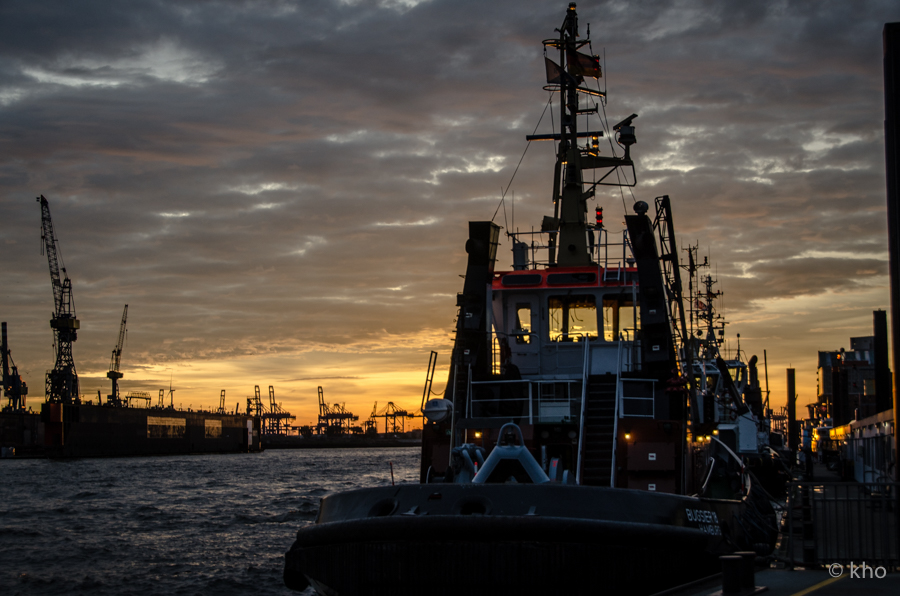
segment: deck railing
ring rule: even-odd
[[[532,424],[536,422],[559,422],[576,420],[581,403],[581,380],[557,380],[537,381],[524,379],[516,380],[471,381],[468,394],[466,417],[494,419],[515,419]]]

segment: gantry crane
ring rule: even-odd
[[[323,388],[318,386],[319,412],[318,423],[316,427],[316,432],[320,434],[337,435],[342,435],[350,431],[351,421],[359,420],[359,416],[347,411],[344,404],[334,404],[331,408],[325,403]]]
[[[371,413],[369,418],[364,423],[364,430],[365,434],[376,434],[377,432],[376,416],[377,408],[377,401],[373,404],[373,409]]]
[[[107,396],[107,404],[115,406],[121,406],[125,405],[120,396],[118,382],[124,375],[119,371],[121,355],[124,345],[128,305],[126,304],[123,311],[117,344],[111,355],[110,367],[107,376],[112,382],[111,394]]]
[[[273,386],[269,386],[269,398],[270,404],[268,412],[264,412],[262,416],[261,427],[263,434],[272,435],[288,435],[291,428],[290,422],[296,420],[295,416],[285,410],[281,405],[276,402],[274,388]]]
[[[260,395],[260,389],[258,385],[254,385],[254,397],[247,397],[247,407],[246,414],[249,416],[261,416],[264,412],[265,409],[262,403]]]
[[[27,384],[21,379],[8,346],[7,331],[7,323],[2,321],[2,343],[0,343],[0,360],[2,360],[2,374],[3,392],[8,401],[8,405],[4,407],[4,411],[19,411],[25,409],[25,399],[27,395]]]
[[[385,418],[385,433],[401,433],[405,432],[405,421],[407,418],[411,419],[416,417],[416,415],[407,411],[399,408],[392,402],[388,402],[386,406],[380,410],[377,414],[373,412],[372,418]]]
[[[72,286],[65,267],[60,268],[61,258],[58,253],[58,240],[54,234],[48,200],[42,195],[35,200],[41,204],[42,218],[42,242],[48,260],[54,299],[54,311],[50,324],[54,332],[56,357],[54,368],[46,374],[46,400],[52,403],[81,404],[78,379],[72,352],[72,344],[77,338],[77,334],[80,324],[76,316],[72,292]]]

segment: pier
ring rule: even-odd
[[[745,585],[738,591],[723,591],[723,573],[690,584],[664,591],[654,596],[695,596],[769,594],[773,596],[891,595],[900,593],[900,529],[898,525],[900,506],[900,484],[841,482],[838,474],[819,462],[813,466],[813,479],[794,481],[791,486],[792,499],[784,513],[784,521],[778,548],[773,557],[755,559],[753,586]]]

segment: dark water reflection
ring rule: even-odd
[[[273,450],[258,454],[212,455],[145,458],[89,459],[62,462],[42,460],[0,460],[0,594],[287,594],[293,594],[282,585],[283,556],[300,526],[314,522],[320,498],[335,491],[391,484],[389,462],[393,462],[395,480],[399,483],[418,482],[418,448],[392,448],[388,449]]]

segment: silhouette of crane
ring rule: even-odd
[[[7,323],[2,321],[2,342],[0,342],[0,360],[2,360],[2,375],[3,391],[8,401],[8,405],[2,410],[14,412],[25,409],[27,392],[28,392],[27,385],[22,379],[14,362],[8,345],[7,330]]]
[[[46,374],[46,395],[48,403],[81,404],[78,379],[72,352],[72,344],[77,338],[77,331],[80,327],[80,323],[76,317],[71,284],[64,265],[60,267],[61,259],[58,249],[58,241],[54,233],[48,201],[43,195],[35,199],[41,204],[42,218],[42,247],[47,255],[54,298],[54,310],[50,324],[54,332],[56,359],[53,369]]]
[[[364,423],[364,434],[377,434],[377,423],[376,419],[377,405],[377,401],[373,404],[373,409],[371,413],[369,418]]]
[[[354,414],[346,409],[344,403],[334,404],[330,407],[325,403],[323,388],[318,386],[319,412],[318,423],[316,427],[317,434],[342,435],[350,431],[351,422],[359,419],[359,416]]]
[[[269,410],[261,415],[261,428],[263,434],[274,435],[288,435],[291,428],[290,422],[295,420],[296,417],[284,409],[280,404],[276,403],[274,387],[269,385]]]
[[[373,414],[370,418],[384,418],[385,424],[385,433],[401,433],[405,432],[405,423],[406,419],[411,419],[416,417],[416,415],[407,411],[408,410],[398,408],[393,402],[387,402],[389,403],[376,414],[373,409]]]
[[[107,404],[119,407],[123,406],[124,402],[120,398],[118,382],[124,375],[119,371],[121,355],[124,346],[128,305],[126,304],[123,311],[117,344],[111,355],[110,367],[107,376],[112,382],[111,394],[107,396]]]

